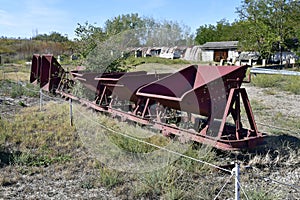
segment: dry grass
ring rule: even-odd
[[[0,66],[0,80],[4,80],[19,81],[28,82],[30,75],[30,66],[20,65],[11,64],[11,65]]]

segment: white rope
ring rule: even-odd
[[[287,131],[297,134],[300,133],[300,129],[298,130],[292,130],[280,127],[269,125],[257,122],[256,123],[258,124],[262,126],[263,126],[276,129],[280,130]]]
[[[215,197],[214,200],[216,200],[219,196],[225,187],[229,182],[233,176],[235,174],[232,174],[229,178],[228,180],[227,178],[227,180],[223,186]]]
[[[182,157],[187,158],[200,163],[205,164],[220,170],[231,173],[231,170],[226,169],[205,161],[194,158],[177,152],[151,143],[141,140],[132,136],[128,135],[124,133],[118,132],[98,122],[91,119],[78,110],[79,113],[84,117],[91,121],[96,123],[103,128],[114,133],[121,135],[125,137],[136,141],[142,143],[149,145],[168,152]]]
[[[52,96],[47,95],[41,91],[40,92],[41,95],[50,99],[55,100],[59,102],[66,102],[60,98],[54,97],[50,97]]]
[[[280,127],[269,125],[262,123],[258,122],[254,122],[257,124],[265,127],[273,128],[278,130],[287,131],[291,133],[298,134],[300,133],[300,129],[296,130],[293,130]],[[243,119],[242,120],[242,121],[247,122],[248,122],[247,120]]]
[[[268,180],[269,182],[269,180],[278,184],[281,184],[282,185],[291,187],[297,190],[300,189],[300,186],[287,183],[285,183],[278,181],[274,179],[272,179],[268,177],[260,177],[258,178],[262,179],[267,182]]]

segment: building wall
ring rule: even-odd
[[[213,61],[214,51],[215,50],[203,50],[202,53],[202,61],[206,62],[210,62]]]
[[[214,50],[203,50],[202,53],[202,61],[206,62],[210,62],[214,60]],[[238,52],[235,50],[228,50],[228,59],[231,59],[235,61],[237,56],[238,56]]]
[[[235,50],[229,50],[228,53],[228,59],[234,59],[239,56],[238,52]]]

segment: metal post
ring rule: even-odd
[[[40,111],[42,111],[42,91],[41,88],[39,94],[40,92]]]
[[[73,126],[73,120],[72,107],[72,100],[73,99],[69,98],[70,110],[70,125]]]
[[[239,174],[239,170],[240,172],[239,167],[240,167],[238,162],[236,162],[235,165],[234,174],[235,172],[235,200],[240,200],[240,191],[239,178],[240,180]]]

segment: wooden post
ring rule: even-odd
[[[240,200],[240,190],[239,179],[240,181],[239,172],[239,164],[237,161],[235,164],[234,175],[235,173],[235,200]]]
[[[39,92],[40,94],[40,111],[42,111],[42,92],[41,88]]]
[[[73,99],[69,98],[70,110],[70,125],[73,126],[73,120],[72,107],[72,100]]]

